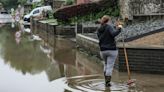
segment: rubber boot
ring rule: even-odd
[[[111,86],[110,81],[111,83],[111,76],[105,76],[105,85],[106,87],[110,87]]]
[[[105,86],[108,87],[112,86],[111,85],[110,83],[111,81],[111,76],[106,76],[104,71],[105,82]]]

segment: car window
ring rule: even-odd
[[[32,13],[34,14],[39,13],[39,10],[36,10]]]

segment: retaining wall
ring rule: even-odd
[[[131,71],[146,73],[160,74],[164,74],[164,47],[160,47],[142,46],[130,46],[126,45],[128,55],[129,63]],[[79,47],[83,48],[90,53],[98,56],[99,57],[100,57],[99,54],[98,40],[92,38],[79,34],[77,36],[77,43],[79,46]],[[118,70],[121,71],[126,71],[125,59],[123,50],[123,46],[122,43],[119,43],[118,45],[119,49],[119,53],[118,60],[115,65]]]
[[[57,25],[54,23],[48,23],[43,20],[31,19],[31,24],[32,24],[31,28],[33,33],[38,34],[42,34],[42,38],[44,38],[47,34],[48,36],[57,35],[69,37],[74,37],[76,36],[75,25]],[[92,33],[96,31],[97,27],[93,26],[89,26],[85,27],[85,25],[83,28],[81,24],[78,24],[77,27],[77,33]]]

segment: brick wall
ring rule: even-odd
[[[164,74],[164,48],[163,49],[157,48],[128,48],[127,50],[129,62],[130,68],[133,71],[145,73],[153,73]],[[126,67],[124,53],[122,48],[119,48],[119,62],[118,66],[119,65],[118,69],[121,71],[126,71]]]

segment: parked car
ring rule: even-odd
[[[1,12],[0,10],[0,14],[8,14],[10,13],[6,10],[2,10]]]
[[[41,15],[44,9],[44,11],[51,11],[52,11],[52,10],[51,6],[44,6],[42,7],[38,7],[34,9],[28,14],[24,16],[24,21],[30,22],[30,17],[33,17],[31,16],[36,17],[41,16]]]

